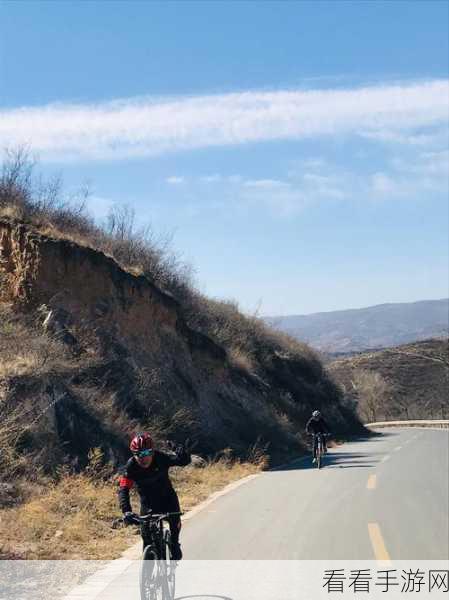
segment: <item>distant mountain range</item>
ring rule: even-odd
[[[308,315],[296,315],[277,317],[268,317],[264,319],[272,326],[283,331],[323,352],[333,354],[358,352],[371,349],[389,347],[435,337],[448,337],[449,299],[440,300],[427,300],[410,303],[392,303],[378,305],[366,308],[317,313]]]

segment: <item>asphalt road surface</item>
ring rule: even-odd
[[[380,430],[378,436],[371,439],[348,443],[330,451],[321,470],[312,469],[309,458],[300,460],[286,468],[264,473],[218,499],[184,524],[181,539],[185,559],[274,560],[418,560],[447,560],[449,556],[449,533],[448,518],[449,496],[449,432],[445,430],[417,429]],[[138,561],[97,597],[102,600],[112,600],[138,597]],[[204,578],[206,574],[203,566],[199,576]]]
[[[368,441],[349,443],[329,452],[320,471],[311,467],[310,460],[300,461],[287,469],[265,473],[220,499],[185,525],[182,538],[186,559],[375,559],[378,548],[374,545],[381,540],[391,559],[443,559],[449,556],[448,505],[449,435],[447,430],[411,429],[385,430],[380,436]]]

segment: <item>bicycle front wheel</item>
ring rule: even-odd
[[[321,442],[322,441],[318,440],[316,451],[316,465],[319,470],[321,468],[322,450],[321,446]]]
[[[152,546],[147,546],[144,550],[140,572],[140,592],[141,600],[166,600],[166,595],[165,591],[166,587],[164,563],[163,561],[159,560],[157,554]]]
[[[174,600],[175,594],[175,577],[176,561],[172,560],[172,556],[171,535],[169,530],[166,530],[164,534],[165,563],[167,592],[167,596],[168,600]]]

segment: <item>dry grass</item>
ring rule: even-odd
[[[7,205],[3,206],[0,206],[0,217],[6,218],[17,219],[22,219],[24,215],[23,212],[19,206],[15,205]]]
[[[26,352],[27,353],[18,354],[12,358],[8,358],[0,362],[0,379],[13,376],[20,376],[25,374],[34,372],[38,366],[40,362],[38,355],[34,353]]]
[[[96,481],[85,474],[81,475],[66,475],[57,483],[48,483],[47,492],[37,494],[34,499],[18,507],[0,510],[0,555],[34,559],[112,559],[117,557],[130,545],[138,540],[134,528],[112,530],[111,525],[113,519],[119,515],[116,493],[117,481]],[[208,464],[205,468],[195,468],[191,466],[174,470],[173,480],[180,497],[183,510],[188,510],[227,484],[260,470],[263,463],[231,462],[222,459]],[[135,497],[134,505],[137,510],[138,502]]]
[[[16,376],[31,374],[35,376],[41,374],[50,368],[54,370],[59,366],[66,365],[64,348],[58,341],[43,331],[39,324],[34,322],[27,322],[24,316],[20,318],[14,314],[11,306],[5,302],[0,302],[0,380]]]
[[[255,369],[255,363],[251,356],[246,352],[240,348],[236,347],[232,347],[228,353],[228,357],[231,364],[236,368],[247,373],[251,374]]]
[[[59,369],[65,369],[69,363],[69,358],[61,344],[42,330],[41,326],[23,315],[19,316],[15,314],[8,303],[0,302],[0,409],[1,413],[0,422],[0,478],[6,473],[9,478],[26,467],[27,460],[18,449],[21,439],[26,431],[31,429],[41,414],[35,412],[32,405],[25,406],[19,402],[16,407],[7,401],[9,387],[13,378],[39,377],[50,372],[55,372]],[[35,465],[32,470],[37,474]]]

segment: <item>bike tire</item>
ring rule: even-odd
[[[316,452],[316,458],[317,460],[316,465],[318,469],[322,469],[321,468],[322,448],[321,441],[319,438],[317,445]]]
[[[175,596],[175,592],[176,582],[175,577],[176,561],[173,561],[172,557],[171,542],[171,535],[169,530],[167,529],[164,534],[164,556],[165,560],[166,582],[167,600],[174,600]]]
[[[140,583],[140,594],[141,600],[166,600],[166,594],[165,573],[163,573],[163,561],[158,560],[157,554],[155,550],[152,546],[147,546],[143,552],[139,583]]]

